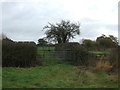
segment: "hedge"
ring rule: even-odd
[[[36,60],[37,48],[35,43],[33,42],[12,42],[7,40],[3,40],[2,45],[2,66],[5,67],[29,67],[33,66],[37,63],[39,62]]]
[[[113,71],[119,72],[118,71],[118,69],[120,73],[119,62],[120,64],[120,46],[113,48],[112,49],[112,53],[111,51],[110,58],[109,59],[113,66]]]

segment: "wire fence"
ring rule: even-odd
[[[83,58],[83,57],[76,53],[75,54],[73,49],[72,51],[70,50],[63,50],[57,51],[56,52],[55,47],[38,47],[37,54],[37,59],[48,60],[61,60],[72,61],[76,62],[76,61],[82,65],[85,65],[85,63],[92,64],[96,64],[92,62],[95,62],[99,60],[104,60],[109,59],[107,58],[111,55],[109,54],[104,54],[106,53],[100,54],[96,54],[98,55],[92,54],[88,54],[88,56],[85,56],[88,58]],[[90,59],[88,61],[85,59]]]
[[[38,50],[37,56],[38,58],[42,58],[42,60],[71,60],[71,58],[66,54],[68,54],[73,51],[65,51],[67,50],[60,51],[50,50],[48,47],[48,50]]]

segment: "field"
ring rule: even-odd
[[[75,66],[71,65],[67,62],[66,61],[58,60],[60,59],[53,54],[51,52],[45,53],[43,52],[44,57],[46,57],[43,62],[45,64],[42,66],[40,66],[28,68],[20,68],[6,67],[2,68],[2,75],[3,73],[2,80],[3,88],[117,88],[118,86],[118,78],[116,74],[110,74],[110,75],[104,72],[101,72],[95,71],[93,67],[89,68],[88,68],[84,66]],[[38,48],[38,55],[40,50],[41,51],[43,48]],[[50,48],[50,50],[50,51],[54,51],[54,48]],[[46,56],[51,56],[51,58],[49,61],[49,57]],[[44,50],[49,50],[45,47]]]
[[[118,87],[117,84],[117,76],[115,75],[107,75],[107,74],[103,72],[91,73],[90,71],[82,72],[80,76],[79,71],[81,71],[80,67],[64,64],[58,64],[56,65],[42,66],[30,68],[3,68],[3,88],[114,88]],[[112,78],[109,78],[110,77]]]

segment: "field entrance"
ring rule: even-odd
[[[70,60],[72,60],[70,59],[72,58],[67,55],[69,54],[73,51],[66,50],[58,51],[55,50],[55,47],[37,47],[37,58],[38,60],[42,60],[43,62],[47,62],[49,64],[55,64],[59,63],[57,64],[64,63],[71,63],[66,61]]]
[[[49,62],[53,61],[51,62],[56,61],[60,61],[65,59],[61,57],[60,58],[57,54],[57,51],[55,51],[55,47],[38,47],[37,50],[37,59],[39,59],[43,61],[49,61]]]

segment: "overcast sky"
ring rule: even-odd
[[[99,36],[103,34],[108,35],[113,35],[117,37],[118,37],[118,1],[120,0],[37,0],[37,2],[24,2],[26,0],[23,0],[23,2],[2,2],[0,4],[2,11],[2,13],[0,16],[2,15],[2,31],[5,34],[10,38],[13,40],[18,41],[35,41],[37,44],[37,40],[40,38],[45,37],[44,31],[42,31],[43,27],[46,25],[48,25],[48,22],[53,23],[59,22],[63,19],[65,20],[69,20],[72,22],[80,22],[81,28],[80,26],[80,30],[81,34],[71,41],[79,42],[82,39],[89,39],[87,38],[94,40]]]

